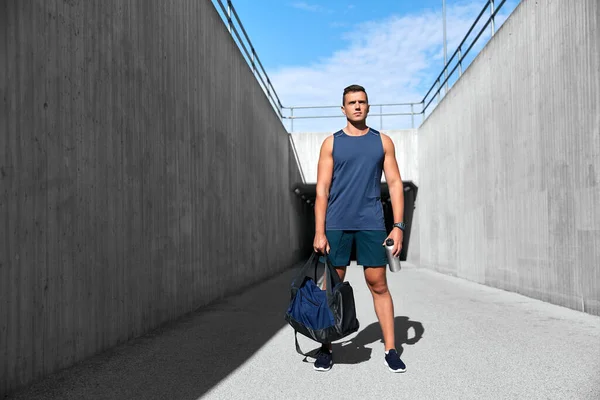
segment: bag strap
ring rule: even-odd
[[[325,275],[330,277],[326,280],[333,283],[329,291],[331,294],[331,289],[337,284],[341,282],[339,276],[335,270],[332,266],[329,258],[329,254],[324,254],[318,253],[313,251],[310,257],[304,265],[298,272],[298,273],[292,282],[291,288],[298,289],[304,280],[304,276],[309,276],[309,270],[311,267],[314,268],[314,281],[317,282],[318,280],[317,274],[320,256],[324,256]]]
[[[307,357],[316,358],[316,356],[318,353],[320,349],[320,348],[315,349],[310,351],[306,353],[302,352],[302,350],[300,348],[299,343],[297,337],[297,333],[299,333],[295,330],[294,329],[295,335],[295,342],[296,350],[299,354],[304,356]]]
[[[314,274],[316,280],[316,273],[319,261],[319,254],[313,251],[309,259],[300,270],[292,282],[292,288],[299,289],[299,287],[303,281],[309,270],[309,268],[314,266]]]
[[[332,296],[333,288],[338,284],[342,282],[336,270],[332,265],[329,259],[328,253],[325,257],[325,267],[326,283],[325,288],[328,297]]]

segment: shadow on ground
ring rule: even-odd
[[[336,364],[356,364],[368,361],[371,357],[372,349],[367,346],[377,342],[383,344],[383,337],[379,322],[375,322],[360,330],[355,337],[347,341],[343,340],[332,344],[332,348],[334,355],[334,360]],[[397,351],[401,356],[404,350],[402,345],[412,345],[418,342],[422,338],[424,331],[422,323],[415,321],[411,321],[407,316],[397,316],[394,321],[395,331],[395,342]],[[312,359],[320,349],[318,347],[306,353]],[[312,360],[305,358],[304,362],[312,362]]]
[[[86,360],[6,397],[11,400],[84,399],[171,399],[194,400],[199,398],[245,362],[280,330],[286,324],[283,317],[290,297],[289,285],[300,264],[271,279],[236,295],[202,308],[198,311],[132,341]]]
[[[372,349],[365,346],[378,342],[383,344],[383,337],[379,322],[375,322],[360,330],[356,336],[347,342],[343,342],[331,345],[335,355],[335,360],[336,364],[355,364],[369,360],[371,356]],[[396,349],[401,356],[403,352],[403,345],[412,345],[418,342],[421,338],[424,332],[423,326],[420,322],[412,321],[407,316],[397,316],[394,321],[395,329],[395,339]]]

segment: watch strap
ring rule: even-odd
[[[405,223],[403,222],[398,222],[400,223],[395,223],[394,222],[393,227],[396,227],[403,231],[405,230]]]

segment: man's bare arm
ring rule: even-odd
[[[390,137],[382,133],[382,139],[385,155],[383,168],[388,186],[392,205],[394,223],[403,222],[404,212],[404,195],[403,184],[395,155],[395,147]],[[395,236],[395,247],[396,253],[399,253],[401,249],[401,241],[404,233],[395,227],[390,234],[390,237]]]
[[[329,250],[324,247],[327,245],[325,234],[325,220],[330,187],[333,173],[333,157],[332,153],[333,147],[333,136],[329,136],[324,141],[321,147],[318,165],[317,176],[315,208],[315,237],[314,246],[316,251],[322,251]]]

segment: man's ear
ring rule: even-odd
[[[345,117],[346,115],[345,109],[342,105],[341,110]]]

